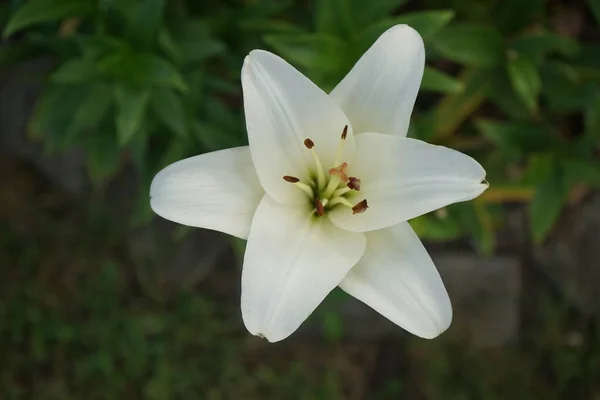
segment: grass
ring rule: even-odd
[[[245,333],[239,314],[238,295],[218,296],[208,290],[219,274],[227,273],[227,279],[237,279],[235,271],[216,271],[195,289],[175,291],[161,300],[147,294],[137,278],[121,232],[93,219],[82,205],[74,206],[27,167],[10,161],[0,162],[0,176],[7,185],[0,193],[0,358],[0,399],[154,399],[388,399],[399,398],[434,399],[600,399],[600,338],[597,324],[578,314],[538,283],[524,294],[523,334],[518,341],[501,349],[478,349],[451,331],[436,341],[417,340],[399,331],[397,336],[376,341],[359,341],[342,334],[346,328],[325,318],[325,329],[337,331],[318,339],[297,335],[281,343],[270,345]]]

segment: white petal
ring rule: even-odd
[[[423,40],[414,29],[406,25],[397,25],[386,31],[359,60],[350,72],[337,86],[330,95],[342,108],[351,121],[355,134],[366,132],[376,132],[406,136],[410,118],[424,71],[425,55]]]
[[[168,166],[159,172],[152,181],[150,191],[150,204],[155,213],[167,219],[181,224],[220,231],[244,239],[248,237],[252,217],[264,193],[254,169],[251,158],[249,147],[245,146],[208,153],[179,161]]]
[[[347,232],[335,227],[328,219],[311,216],[309,207],[295,207],[278,204],[266,194],[258,208],[254,217],[246,250],[242,274],[242,290],[241,303],[243,320],[247,328],[252,334],[264,337],[271,342],[282,340],[294,332],[322,301],[331,290],[335,288],[364,252],[366,242],[364,234]]]
[[[329,215],[333,222],[342,229],[353,231],[367,231],[385,228],[421,215],[456,202],[466,201],[477,197],[488,187],[487,183],[482,183],[485,177],[485,171],[479,163],[467,155],[445,147],[431,145],[419,140],[376,133],[367,133],[356,136],[357,149],[350,173],[362,180],[361,189],[352,200],[356,202],[366,198],[369,208],[363,213],[352,215],[350,209],[342,207],[335,208]]]
[[[371,307],[396,324],[417,336],[430,339],[439,335],[449,327],[452,319],[452,309],[448,295],[439,274],[426,250],[408,223],[402,223],[393,227],[367,233],[367,247],[362,258],[339,285],[342,289]]]
[[[309,138],[315,143],[315,147],[325,168],[331,168],[343,129],[349,122],[344,113],[332,99],[307,78],[280,57],[265,51],[255,50],[246,57],[242,71],[242,83],[247,131],[253,159],[261,184],[273,199],[282,203],[297,203],[304,200],[302,192],[282,179],[285,174],[305,180],[308,176],[309,168],[315,167],[310,152],[303,144],[305,139]],[[344,154],[344,161],[350,161],[354,151],[354,144],[351,125],[349,127]]]

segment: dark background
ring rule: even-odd
[[[318,1],[220,0],[18,0],[0,2],[0,20],[4,26],[0,62],[0,399],[600,399],[600,162],[600,1],[545,0],[322,0]],[[239,82],[242,59],[254,47],[277,52],[328,91],[384,30],[398,23],[409,23],[425,38],[427,66],[409,135],[466,152],[485,165],[491,187],[475,201],[454,205],[410,221],[430,251],[448,289],[454,308],[454,322],[446,333],[432,341],[415,338],[340,291],[334,291],[301,329],[283,342],[272,344],[249,335],[242,324],[239,303],[241,242],[218,233],[177,226],[153,216],[148,203],[148,183],[160,168],[180,158],[246,143]]]

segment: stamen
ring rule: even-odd
[[[359,178],[353,177],[349,177],[349,181],[347,185],[351,190],[360,191],[361,185],[361,181]]]
[[[346,137],[347,137],[348,125],[345,125],[342,132],[340,142],[339,142],[334,161],[334,165],[339,165],[341,158],[342,153]]]
[[[319,198],[315,198],[315,203],[314,201],[315,207],[315,209],[318,216],[323,216],[324,214],[324,207],[320,199]]]
[[[304,192],[310,197],[308,198],[312,198],[314,195],[313,189],[308,185],[304,183],[300,182],[298,182],[294,185]]]
[[[294,183],[296,183],[300,181],[300,179],[292,176],[286,176],[288,175],[284,176],[283,175],[283,179],[287,182]]]
[[[353,215],[356,214],[361,213],[367,210],[368,208],[367,200],[365,199],[363,200],[352,207]]]
[[[352,189],[349,187],[343,187],[339,189],[338,189],[333,193],[331,197],[334,198],[344,195],[346,193],[351,191]],[[350,184],[351,183],[347,184],[350,185]]]
[[[354,206],[348,200],[343,197],[336,197],[331,201],[330,206],[331,207],[335,205],[340,204],[352,209]]]
[[[325,185],[326,179],[323,171],[323,167],[318,156],[316,152],[313,148],[315,143],[310,139],[308,138],[304,140],[304,145],[310,150],[316,165],[317,181],[317,185],[319,189],[323,188]]]

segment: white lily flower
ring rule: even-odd
[[[337,285],[407,331],[424,338],[434,338],[447,329],[452,319],[452,307],[443,283],[430,257],[407,221],[452,203],[474,199],[487,188],[484,168],[472,158],[456,151],[405,137],[424,68],[424,45],[419,33],[405,25],[398,25],[385,32],[361,58],[350,72],[329,95],[281,58],[266,51],[254,50],[246,57],[242,70],[243,95],[249,146],[213,152],[176,162],[158,173],[151,185],[151,207],[162,217],[182,224],[221,231],[248,240],[243,263],[241,305],[243,320],[249,332],[274,342],[284,339],[294,332]]]

